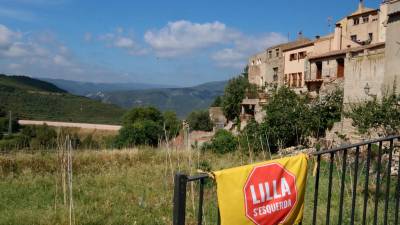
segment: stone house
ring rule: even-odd
[[[288,47],[283,50],[284,66],[284,85],[295,90],[295,91],[300,93],[307,90],[304,85],[305,83],[304,81],[306,69],[305,64],[307,60],[308,55],[312,54],[314,47],[314,41],[306,39],[301,39],[294,44]]]

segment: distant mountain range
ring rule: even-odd
[[[81,82],[56,79],[41,79],[45,81],[50,82],[72,94],[81,95],[110,104],[114,104],[127,109],[140,106],[153,106],[162,111],[166,111],[168,110],[175,111],[180,118],[185,118],[191,111],[202,109],[207,109],[212,103],[216,97],[222,95],[227,81],[222,81],[205,83],[197,86],[189,87],[174,87],[158,85],[135,83],[115,83],[117,84]]]
[[[161,88],[142,90],[121,91],[107,92],[99,92],[94,95],[90,95],[89,97],[100,100],[105,103],[110,103],[115,104],[124,108],[129,108],[141,106],[152,106],[156,107],[162,111],[166,111],[168,110],[175,111],[180,118],[184,118],[191,112],[195,110],[206,109],[210,106],[216,97],[222,95],[227,81],[221,81],[217,82],[211,82],[192,87],[180,88]]]
[[[152,84],[140,83],[101,83],[83,82],[60,79],[43,78],[39,78],[40,80],[48,82],[53,84],[60,88],[68,91],[69,93],[83,96],[92,95],[99,92],[127,91],[134,90],[141,90],[159,88],[176,88],[179,86],[163,85]]]

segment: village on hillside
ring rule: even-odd
[[[317,35],[313,38],[306,38],[300,31],[296,40],[270,47],[250,57],[248,61],[248,82],[258,87],[258,97],[246,97],[241,104],[241,128],[245,127],[248,121],[253,118],[258,122],[262,122],[265,117],[264,105],[268,104],[272,89],[284,86],[289,88],[298,94],[316,98],[337,89],[343,89],[343,103],[345,107],[353,103],[361,103],[375,98],[379,99],[388,94],[400,90],[400,72],[399,50],[400,42],[398,41],[400,25],[398,18],[399,14],[400,2],[387,0],[383,1],[378,9],[367,8],[363,0],[360,0],[358,7],[355,11],[345,16],[334,24],[334,32],[324,36]],[[343,144],[339,136],[346,135],[351,142],[361,141],[362,137],[357,132],[348,118],[343,118],[340,122],[335,123],[332,129],[327,132],[326,139],[329,143],[327,147]],[[218,128],[232,129],[233,123],[225,118],[220,107],[210,107],[210,116]]]

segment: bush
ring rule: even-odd
[[[214,136],[209,143],[205,143],[202,147],[203,150],[208,150],[212,151],[216,153],[223,154],[231,152],[237,150],[238,144],[238,142],[236,138],[233,134],[228,131],[224,130],[218,130]]]
[[[57,134],[55,130],[45,124],[46,125],[38,126],[28,126],[23,128],[21,132],[22,136],[24,136],[28,141],[29,139],[29,147],[32,149],[53,149],[56,147],[57,143]]]
[[[153,107],[137,107],[139,108],[134,108],[126,113],[123,117],[123,125],[131,125],[138,121],[142,121],[147,120],[152,121],[159,124],[160,126],[162,125],[164,120],[163,117],[162,113],[157,109]]]
[[[165,128],[167,132],[167,137],[170,139],[175,137],[179,134],[181,127],[181,122],[177,117],[176,113],[172,111],[167,111],[163,113]]]
[[[208,111],[204,110],[200,110],[202,111],[195,111],[189,114],[188,118],[187,116],[187,121],[189,124],[191,130],[210,131],[213,129],[213,124],[209,115]]]
[[[153,121],[147,120],[142,121],[138,121],[130,125],[125,126],[121,128],[119,134],[116,138],[115,146],[118,148],[137,146],[143,145],[147,145],[155,147],[158,145],[159,138],[162,136],[162,130],[161,126],[157,123]]]
[[[389,135],[399,133],[400,129],[400,107],[399,105],[400,97],[393,94],[388,96],[384,96],[381,101],[380,101],[375,98],[372,100],[357,104],[350,105],[350,110],[344,114],[353,120],[353,125],[358,128],[358,131],[363,134],[371,132],[372,129],[384,131],[382,135]]]
[[[167,132],[167,137],[170,138],[175,137],[179,132],[181,124],[179,120],[174,112],[165,112],[164,115],[158,110],[153,107],[138,107],[140,108],[135,108],[126,113],[123,118],[123,126],[118,135],[114,141],[113,147],[119,148],[136,146],[145,145],[155,147],[157,146],[159,142],[165,138],[164,125]]]
[[[261,152],[263,149],[265,152],[267,146],[266,145],[265,135],[264,135],[260,125],[253,119],[248,122],[246,126],[241,132],[239,136],[239,140],[240,144],[241,147],[244,152],[248,152],[249,148],[253,152]]]

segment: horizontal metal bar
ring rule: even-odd
[[[390,136],[382,138],[372,140],[364,142],[362,142],[354,144],[346,145],[334,148],[311,153],[311,154],[315,156],[330,153],[335,152],[342,151],[346,149],[354,148],[360,146],[376,143],[386,141],[397,139],[399,139],[400,137],[400,135],[396,135],[394,136]]]
[[[203,179],[209,178],[209,175],[204,173],[200,174],[199,174],[192,176],[188,177],[187,180],[189,182],[195,181]]]

